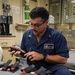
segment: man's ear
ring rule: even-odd
[[[48,22],[48,20],[46,20],[46,25]]]

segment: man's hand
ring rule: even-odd
[[[9,51],[12,56],[15,55],[16,56],[20,56],[21,50],[21,48],[17,46],[11,46],[9,50]]]
[[[43,58],[43,54],[37,53],[39,52],[31,51],[33,52],[29,52],[25,54],[26,58],[28,58],[32,61],[36,60],[36,61],[44,59]]]

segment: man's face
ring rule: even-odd
[[[46,29],[47,22],[42,20],[40,17],[39,18],[31,19],[30,18],[30,23],[31,29],[32,29],[34,34],[37,36],[38,36],[43,33]]]

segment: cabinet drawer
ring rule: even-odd
[[[15,38],[0,38],[0,46],[3,47],[9,47],[13,45],[15,45]]]
[[[0,40],[0,46],[3,47],[8,47],[12,45],[15,45],[15,42],[12,40]]]

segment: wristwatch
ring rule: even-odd
[[[43,54],[43,59],[41,60],[45,60],[47,56],[47,54]]]

